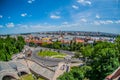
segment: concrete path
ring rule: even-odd
[[[54,71],[46,67],[32,61],[28,60],[26,61],[30,70],[42,77],[46,79],[47,80],[53,80],[53,77],[55,73]]]
[[[62,65],[67,65],[63,62],[60,62],[58,65],[58,67],[56,71],[55,72],[55,76],[54,74],[53,80],[55,80],[66,71],[66,67]]]

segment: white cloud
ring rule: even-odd
[[[28,25],[20,24],[16,25],[22,29],[28,29],[30,27]]]
[[[56,30],[54,31],[63,30],[64,31],[69,30],[67,31],[72,30],[78,30],[78,29],[82,30],[86,30],[86,27],[89,31],[89,28],[92,32],[93,26],[97,26],[100,27],[101,25],[101,27],[111,24],[115,23],[115,21],[111,20],[95,20],[97,21],[92,20],[90,24],[88,22],[90,21],[89,20],[88,18],[86,21],[86,18],[82,18],[80,23],[80,19],[79,22],[68,23],[67,21],[64,22],[59,25],[55,25],[44,23],[46,24],[45,26],[43,22],[41,25],[40,23],[36,24],[31,24],[33,25],[29,24],[31,25],[27,24],[20,24],[19,26],[15,25],[17,26],[16,29],[17,30],[20,32],[24,31],[27,32],[31,32],[36,31],[34,32],[45,31],[52,31]],[[82,24],[83,22],[87,22],[87,23],[85,23],[85,25]],[[86,24],[88,24],[90,25],[89,26],[87,25]]]
[[[99,21],[100,24],[106,24],[106,21],[101,21],[103,20]]]
[[[58,19],[62,17],[61,16],[55,15],[51,15],[50,18],[54,19]]]
[[[100,19],[100,16],[98,15],[95,16],[97,17],[95,18]]]
[[[86,22],[87,22],[87,20],[83,18],[84,19],[82,19],[79,21]]]
[[[98,25],[107,24],[111,24],[116,23],[114,21],[110,20],[101,20],[99,21],[94,21],[93,24]]]
[[[73,23],[67,24],[69,22],[62,22],[66,24],[67,25],[60,24],[62,25],[55,26],[57,25],[46,24],[48,25],[40,24],[35,24],[31,25],[25,24],[17,24],[16,27],[17,25],[16,30],[18,30],[18,32],[23,32],[23,31],[27,32],[31,32],[36,31],[34,32],[45,31],[52,31],[65,30],[71,30],[71,27],[73,30],[76,26],[77,27],[76,30],[79,26],[80,27],[78,23],[74,23],[73,25]]]
[[[77,9],[79,9],[79,7],[75,5],[72,5],[72,8]]]
[[[46,25],[49,23],[45,22],[42,24]]]
[[[27,16],[27,13],[22,13],[21,16],[23,17]]]
[[[8,24],[7,22],[6,27],[11,28],[15,26],[13,22],[9,23]]]
[[[77,2],[81,3],[85,1],[83,0],[78,0]]]
[[[96,25],[100,25],[100,22],[96,21],[92,22]]]
[[[67,22],[63,22],[62,25],[67,25],[69,23]]]
[[[91,2],[86,0],[77,0],[77,2],[83,5],[91,5]]]
[[[3,28],[3,25],[0,25],[0,28]]]
[[[29,5],[30,4],[36,0],[28,0]]]
[[[111,20],[104,20],[102,21],[103,20],[99,21],[101,25],[102,24],[110,24],[115,23]]]
[[[110,24],[115,23],[111,20],[106,20],[107,25],[108,24]]]
[[[85,4],[91,5],[91,2],[89,1],[85,1]]]
[[[29,0],[28,3],[32,3],[33,2]]]
[[[43,27],[47,27],[40,24],[36,24],[38,25],[30,25],[30,28],[37,29],[42,29]]]
[[[120,20],[116,20],[118,21],[115,21],[115,23],[120,24]]]
[[[3,18],[2,14],[1,16],[0,14],[0,18]]]

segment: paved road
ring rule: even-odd
[[[53,80],[55,80],[66,71],[66,66],[63,70],[63,65],[67,65],[63,62],[60,62],[58,65],[58,67],[56,71],[55,72],[55,76],[54,74]]]
[[[33,50],[32,49],[32,54],[31,59],[43,64],[47,66],[57,66],[59,62],[61,62],[65,60],[63,59],[55,59],[51,58],[53,59],[49,58],[43,58],[39,56],[37,56],[37,53],[41,50],[39,49],[44,49],[42,48],[37,48]]]
[[[46,66],[57,66],[59,62],[66,62],[66,59],[62,59],[48,58],[43,58],[37,55],[38,52],[42,49],[49,49],[49,48],[38,47],[36,48],[31,48],[32,52],[31,59],[37,62],[41,63]],[[69,51],[59,50],[61,53],[64,53],[70,56],[73,56],[74,54],[74,53]],[[76,59],[72,59],[68,61],[75,62],[79,62],[82,60]],[[51,49],[51,50],[55,51],[59,51],[56,49]]]

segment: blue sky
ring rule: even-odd
[[[102,32],[115,33],[120,34],[120,0],[0,0],[0,34],[18,33],[31,32],[50,31],[57,31],[61,30],[66,31],[97,31]]]

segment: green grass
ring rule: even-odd
[[[34,77],[33,79],[32,74],[26,74],[28,75],[24,75],[20,77],[20,80],[34,80]]]
[[[64,58],[66,56],[64,55],[55,55],[51,57],[55,58]]]
[[[37,79],[40,80],[44,80],[46,79],[40,78]]]
[[[46,50],[47,51],[42,51],[38,53],[38,56],[44,57],[48,57],[59,58],[63,58],[67,55],[66,54],[60,53],[54,51],[50,51]]]

